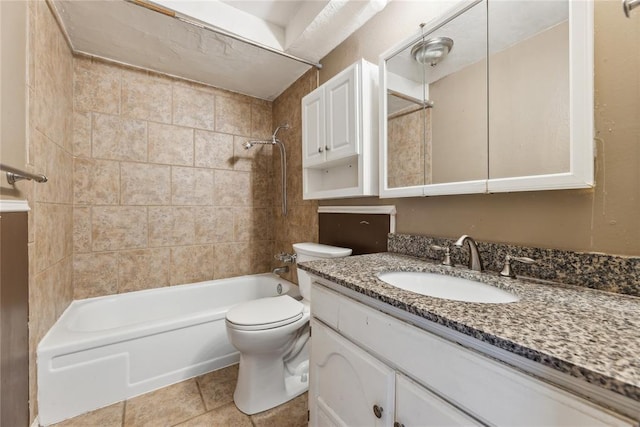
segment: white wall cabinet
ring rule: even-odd
[[[302,142],[303,172],[303,199],[318,199],[352,197],[378,194],[378,113],[377,90],[378,73],[377,66],[361,59],[303,98],[302,103]]]
[[[638,426],[637,422],[565,390],[527,375],[516,369],[381,312],[326,288],[318,278],[312,288],[312,339],[310,397],[310,426],[374,425],[401,426],[443,425],[574,426],[578,425],[601,426]],[[374,404],[383,405],[383,419],[375,418],[372,409]]]

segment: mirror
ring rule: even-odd
[[[381,197],[392,197],[590,187],[593,183],[593,133],[592,20],[592,5],[588,2],[571,2],[567,0],[531,1],[513,1],[486,0],[462,3],[441,18],[423,27],[420,33],[381,56],[381,171]]]

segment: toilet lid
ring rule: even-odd
[[[304,305],[286,294],[282,296],[263,298],[250,301],[236,305],[227,312],[226,318],[236,329],[253,330],[271,329],[289,324],[301,318],[303,314]]]

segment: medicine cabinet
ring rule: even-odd
[[[302,100],[302,129],[303,199],[317,199],[338,198],[378,195],[378,71],[377,66],[361,59],[347,68],[307,95]]]
[[[478,0],[460,3],[441,17],[422,27],[418,34],[398,44],[380,57],[380,197],[398,197],[581,188],[593,187],[593,2],[561,0],[537,1]]]

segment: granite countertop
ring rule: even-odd
[[[462,267],[444,267],[434,262],[395,253],[378,253],[331,260],[310,261],[299,264],[300,268],[352,290],[475,338],[640,402],[640,298],[561,284],[546,284],[525,280],[505,278],[493,272],[474,272]],[[378,279],[375,274],[383,271],[423,271],[439,273],[476,280],[504,289],[521,297],[518,302],[502,304],[471,303],[428,297],[394,287]]]

